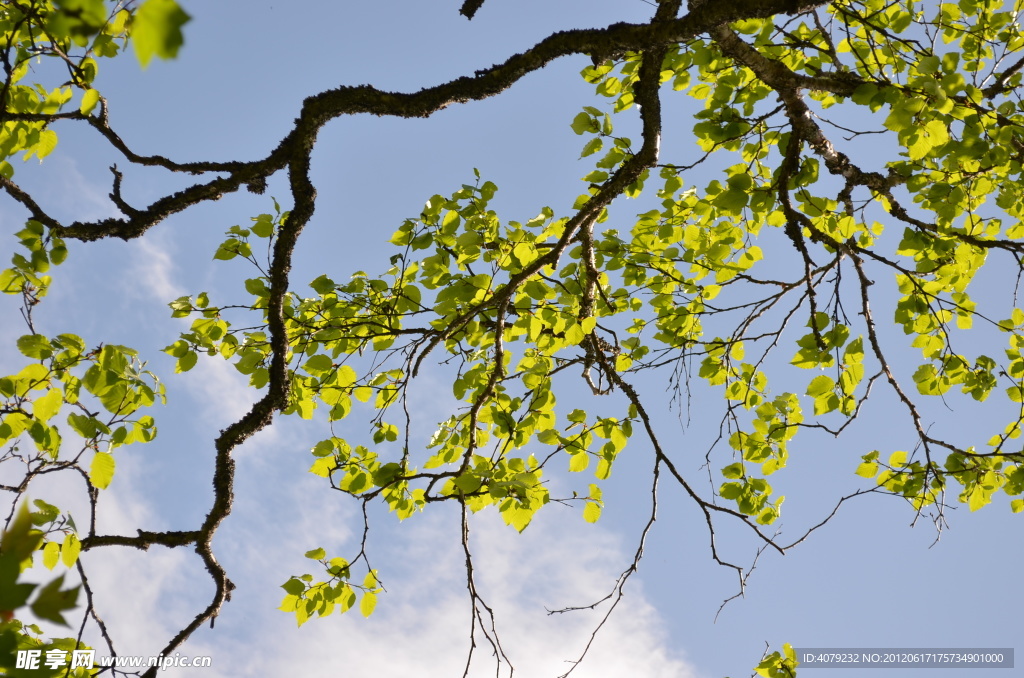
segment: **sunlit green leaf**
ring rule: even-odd
[[[154,56],[164,59],[174,58],[184,41],[182,26],[192,18],[181,9],[175,0],[146,0],[137,8],[131,23],[131,36],[136,55],[141,65],[145,68]]]

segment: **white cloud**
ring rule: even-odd
[[[164,670],[165,676],[332,675],[388,677],[462,675],[469,643],[469,605],[456,511],[440,506],[397,526],[392,516],[376,516],[370,554],[388,589],[370,620],[355,611],[295,627],[294,616],[276,610],[283,593],[279,587],[290,575],[314,570],[301,553],[321,545],[332,555],[350,555],[361,536],[362,520],[356,505],[307,473],[309,428],[296,435],[299,423],[281,419],[238,451],[235,509],[214,540],[215,551],[237,587],[213,630],[204,626],[180,650],[183,655],[211,655],[213,668]],[[567,662],[578,657],[604,610],[549,616],[545,609],[588,604],[604,596],[632,555],[606,528],[587,524],[552,505],[521,536],[503,523],[493,510],[474,517],[472,536],[480,590],[497,614],[498,631],[518,676],[559,676],[571,667]],[[107,547],[83,554],[99,608],[122,655],[153,655],[210,600],[213,584],[191,548],[138,550]],[[695,674],[667,637],[663,624],[636,578],[627,585],[626,598],[598,636],[585,662],[572,675],[578,678],[608,678],[634,674],[656,678],[684,678]],[[259,396],[227,361],[203,359],[181,384],[196,401],[205,427],[239,419]],[[132,248],[129,295],[164,303],[182,294],[171,240],[156,233],[127,245]],[[126,463],[102,498],[100,534],[133,534],[136,528],[160,530],[162,512]],[[414,435],[425,438],[450,411],[451,399],[448,382],[425,373],[414,389],[410,404],[424,424]],[[69,160],[65,167],[67,196],[80,219],[110,215],[111,207]],[[472,676],[494,676],[494,666],[485,640],[478,634]]]
[[[238,420],[251,409],[252,404],[263,395],[247,385],[248,377],[241,374],[234,368],[233,364],[218,357],[208,358],[204,356],[179,384],[193,397],[205,420],[223,425]],[[272,429],[259,434],[262,436],[275,435]]]
[[[300,537],[274,547],[278,534],[253,534],[254,524],[246,530],[262,547],[244,559],[252,566],[247,574],[236,573],[238,609],[225,612],[224,624],[187,648],[190,653],[213,655],[213,669],[203,669],[202,676],[267,675],[341,675],[403,678],[410,675],[462,676],[468,648],[469,610],[456,512],[436,507],[434,516],[419,516],[397,527],[383,526],[387,536],[371,541],[371,558],[388,587],[371,619],[364,619],[355,611],[309,622],[296,629],[293,616],[274,610],[283,594],[279,588],[297,551],[324,542],[323,528],[347,531],[362,521],[353,508],[320,510],[319,521],[308,521],[309,508],[319,506],[307,493]],[[576,523],[565,515],[540,518],[521,535],[506,527],[492,510],[473,519],[473,536],[478,585],[497,614],[499,635],[518,676],[557,676],[571,668],[567,661],[578,657],[603,611],[549,616],[544,608],[591,603],[606,594],[629,557],[607,529]],[[571,675],[583,678],[605,678],[634,675],[662,678],[684,678],[696,674],[667,639],[659,617],[636,580],[628,585],[626,598],[597,638],[585,662]],[[492,676],[496,673],[487,642],[480,635],[471,676]],[[167,675],[199,675],[198,670],[170,669]],[[278,517],[293,530],[297,523],[287,515]]]
[[[132,240],[126,246],[132,250],[129,258],[132,263],[127,272],[127,278],[135,283],[124,288],[130,296],[139,298],[147,296],[162,309],[166,308],[165,304],[187,293],[182,285],[175,280],[176,266],[173,258],[178,249],[166,231],[155,230],[144,238]]]
[[[452,506],[437,506],[399,525],[391,515],[375,515],[369,553],[387,588],[370,620],[356,612],[313,620],[297,629],[292,615],[276,610],[284,593],[278,588],[290,575],[316,571],[301,553],[322,545],[330,555],[350,556],[357,547],[363,522],[357,505],[307,472],[309,431],[307,423],[283,419],[239,450],[235,509],[215,538],[215,550],[237,588],[213,630],[203,626],[179,651],[185,656],[211,655],[213,668],[194,669],[172,668],[160,673],[167,676],[308,675],[335,674],[386,678],[413,675],[462,676],[468,648],[469,611],[458,517]],[[624,545],[603,526],[584,524],[578,515],[550,505],[521,536],[505,525],[492,509],[473,517],[471,536],[479,587],[497,615],[498,631],[518,676],[557,676],[566,672],[580,653],[605,609],[548,616],[546,609],[590,604],[605,595],[630,559],[633,545]],[[125,548],[101,548],[84,556],[100,608],[122,655],[153,655],[210,600],[213,584],[192,549],[151,548],[147,553]],[[686,678],[695,674],[670,639],[637,578],[627,583],[626,598],[599,634],[585,662],[571,675],[580,678],[608,678],[632,674],[660,678]],[[232,421],[245,412],[256,395],[227,362],[205,359],[187,381],[207,423]],[[109,490],[102,493],[101,533],[134,533],[135,528],[161,529],[160,512],[126,464]],[[486,640],[478,634],[472,677],[496,675]]]
[[[201,566],[193,555],[195,567],[188,567],[189,552],[155,547],[146,552],[124,547],[104,547],[82,553],[80,557],[93,592],[98,614],[107,624],[119,653],[125,653],[127,648],[147,648],[146,652],[156,653],[161,645],[175,630],[176,625],[196,613],[179,594],[192,586],[190,582],[201,581]],[[158,517],[153,514],[139,483],[134,480],[137,470],[131,463],[119,467],[114,483],[100,494],[97,515],[97,533],[101,535],[115,534],[134,535],[137,528],[161,530]],[[87,535],[89,527],[88,498],[82,477],[75,473],[63,472],[36,477],[26,494],[27,499],[42,499],[73,515],[80,535]],[[75,633],[86,602],[85,594],[80,592],[77,609],[65,615],[73,628],[61,627],[43,622],[39,625],[52,637],[66,637]],[[79,584],[78,572],[66,570],[60,563],[51,573],[42,568],[37,558],[37,567],[26,573],[25,581],[47,582],[64,572],[67,586]],[[103,656],[107,648],[92,625],[84,639]]]
[[[599,526],[583,523],[575,511],[571,516],[554,508],[518,537],[493,514],[478,532],[485,587],[496,593],[494,604],[498,610],[509,610],[510,631],[505,642],[518,650],[517,668],[525,675],[557,675],[570,666],[559,662],[578,656],[605,611],[607,603],[595,610],[549,615],[543,610],[591,604],[611,591],[615,579],[631,558],[616,536]],[[637,577],[626,584],[626,597],[599,633],[584,663],[572,675],[585,677],[634,675],[682,677],[694,673],[668,645],[658,614],[647,599]]]
[[[248,377],[239,373],[230,362],[217,357],[203,357],[187,375],[170,377],[177,382],[175,386],[187,392],[193,399],[205,423],[222,427],[225,423],[239,420],[263,394],[248,387]],[[178,279],[179,270],[175,260],[178,247],[167,231],[154,231],[145,238],[131,241],[125,245],[134,251],[129,258],[132,263],[125,275],[126,281],[132,281],[124,286],[128,295],[155,303],[163,318],[166,313],[166,305],[170,300],[189,294]],[[276,428],[270,428],[259,433],[257,439],[262,444],[269,444],[278,438]],[[185,329],[192,319],[177,322]],[[254,446],[250,443],[243,450],[250,451]]]
[[[212,656],[212,668],[170,668],[159,675],[212,678],[245,675],[332,675],[389,677],[462,675],[468,647],[469,613],[457,512],[454,506],[438,506],[401,524],[389,515],[373,515],[369,554],[387,589],[370,620],[355,612],[312,620],[297,629],[292,615],[276,610],[284,593],[279,587],[290,575],[315,571],[315,565],[301,556],[304,550],[322,546],[332,555],[352,556],[361,535],[362,517],[357,505],[305,471],[306,458],[295,464],[295,452],[284,445],[260,446],[259,452],[239,465],[236,508],[215,539],[215,551],[237,587],[213,630],[204,625],[179,651],[183,656]],[[473,517],[471,534],[478,585],[497,615],[498,631],[518,676],[556,676],[563,674],[581,651],[604,610],[548,616],[546,609],[591,603],[606,594],[631,553],[603,526],[587,524],[552,505],[521,536],[504,524],[491,509]],[[101,613],[122,655],[153,655],[210,600],[212,585],[193,550],[152,547],[148,552],[108,547],[84,555]],[[628,583],[626,598],[599,635],[585,662],[571,675],[581,678],[607,678],[634,675],[657,678],[686,678],[696,675],[671,641],[638,580]],[[159,517],[126,467],[103,497],[101,533],[132,533],[138,525],[161,530]],[[480,635],[471,676],[495,676],[494,664],[485,641]]]
[[[67,156],[56,156],[47,161],[50,179],[43,185],[40,192],[45,193],[42,204],[46,204],[58,220],[92,221],[112,217],[122,217],[108,196],[114,175],[106,175],[110,182],[105,184],[91,179],[81,172],[75,159]]]
[[[101,618],[106,622],[119,655],[157,654],[169,638],[197,613],[196,603],[213,591],[212,583],[192,549],[171,549],[155,546],[146,551],[125,547],[102,547],[82,555]],[[160,521],[146,501],[140,483],[133,482],[128,468],[119,472],[111,489],[101,493],[102,504],[98,513],[98,533],[134,535],[137,529],[161,530]],[[94,637],[90,642],[100,655],[106,654],[106,645]]]

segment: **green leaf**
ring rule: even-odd
[[[16,575],[22,561],[29,558],[43,540],[43,535],[32,527],[32,521],[31,514],[26,503],[22,503],[18,509],[14,519],[0,540],[0,569],[13,564]],[[10,607],[6,608],[0,607],[0,609],[15,609]]]
[[[61,550],[61,558],[64,565],[69,568],[74,566],[78,559],[81,549],[81,542],[75,533],[68,533],[65,537]]]
[[[37,158],[41,160],[52,152],[56,147],[58,140],[57,134],[51,130],[47,129],[39,132],[39,140],[34,147],[34,152]]]
[[[93,417],[72,412],[68,416],[67,420],[72,429],[79,435],[87,440],[92,438],[105,431],[109,432],[109,430]]]
[[[602,506],[597,502],[589,501],[585,503],[583,514],[583,517],[586,522],[593,523],[597,522],[599,520],[602,510]]]
[[[320,295],[325,295],[333,291],[336,286],[335,282],[325,275],[321,275],[310,283],[310,287]]]
[[[744,467],[742,462],[737,462],[727,466],[722,469],[722,473],[725,478],[732,479],[738,479],[744,476]]]
[[[43,564],[48,570],[52,570],[56,566],[60,559],[60,544],[52,541],[46,543],[43,549],[43,556],[42,560]]]
[[[262,238],[270,237],[274,231],[274,220],[271,214],[263,214],[253,219],[253,224],[251,228],[252,233]]]
[[[215,252],[214,257],[215,260],[230,260],[240,255],[246,256],[250,253],[251,249],[248,244],[235,238],[230,238],[221,244]]]
[[[0,581],[4,586],[0,586],[0,610],[13,611],[25,605],[37,585],[29,583],[15,583],[15,579],[11,578],[9,582],[1,578]]]
[[[597,131],[597,126],[592,117],[588,113],[582,112],[576,115],[571,125],[571,127],[577,135],[581,135],[587,132],[593,132]]]
[[[835,383],[831,378],[825,375],[819,375],[812,380],[809,385],[806,392],[807,395],[816,398],[822,395],[833,391]]]
[[[968,502],[969,509],[972,513],[983,507],[991,502],[991,491],[985,490],[982,486],[978,485],[969,493]]]
[[[31,335],[24,335],[17,340],[17,344],[19,351],[27,357],[37,359],[48,359],[54,354],[49,340],[44,336],[37,334]]]
[[[939,57],[932,55],[921,57],[917,65],[917,70],[924,74],[932,74],[939,70],[940,66],[940,61]]]
[[[46,367],[40,364],[31,364],[24,367],[14,378],[16,385],[16,394],[19,396],[25,396],[30,390],[45,388],[47,384],[47,379],[49,372]]]
[[[574,409],[567,415],[567,419],[571,422],[578,423],[584,423],[587,418],[587,414],[584,410],[578,409]]]
[[[329,356],[322,354],[318,354],[313,356],[307,361],[303,367],[308,373],[315,375],[319,375],[330,370],[333,366],[333,361]]]
[[[585,452],[578,452],[580,453],[571,454],[570,459],[569,470],[572,472],[580,472],[586,469],[589,465],[590,455]]]
[[[376,589],[378,582],[376,576],[376,572],[371,570],[372,571],[368,571],[364,578],[363,587],[371,590]]]
[[[56,266],[61,264],[66,260],[68,252],[67,248],[62,245],[57,245],[52,248],[50,252],[50,259],[52,264]]]
[[[867,105],[871,103],[878,91],[878,87],[873,84],[867,83],[858,86],[854,91],[852,97],[853,101],[860,105]]]
[[[877,475],[879,466],[877,462],[862,462],[857,468],[855,472],[858,476],[866,478],[873,478]]]
[[[43,586],[31,606],[33,614],[42,619],[62,625],[67,625],[61,613],[66,610],[73,609],[76,605],[77,598],[80,587],[77,586],[71,589],[61,590],[64,577],[62,575],[56,579]]]
[[[603,145],[603,140],[599,137],[594,137],[585,145],[583,150],[581,153],[581,157],[586,157],[600,151]]]
[[[373,592],[365,591],[360,602],[360,611],[364,617],[369,617],[373,612],[376,606],[376,596]]]
[[[106,489],[112,480],[115,470],[115,462],[114,458],[111,454],[104,452],[96,452],[90,466],[89,477],[92,484],[99,489]]]
[[[301,595],[305,590],[305,584],[299,579],[293,577],[287,581],[281,587],[289,594],[295,596]]]
[[[107,12],[105,4],[102,0],[58,0],[53,4],[57,5],[57,12],[49,16],[47,27],[51,34],[69,36],[81,47],[87,44],[86,38],[99,32],[106,22]]]
[[[322,548],[318,548],[313,550],[308,551],[304,554],[306,558],[317,560],[323,560],[326,556],[326,551]]]
[[[196,352],[191,350],[189,350],[181,356],[178,360],[175,367],[175,373],[182,373],[187,372],[193,368],[197,364],[198,356]]]
[[[45,422],[52,418],[60,409],[64,401],[61,388],[50,389],[44,396],[36,399],[33,403],[33,416],[39,420]]]
[[[181,9],[175,0],[145,0],[134,13],[130,29],[131,42],[134,46],[136,55],[142,68],[146,68],[154,55],[162,59],[170,59],[176,57],[178,50],[184,41],[182,26],[190,20],[190,16]]]
[[[831,412],[839,408],[841,403],[837,395],[833,393],[828,393],[815,399],[814,406],[814,414],[817,416]]]
[[[337,386],[342,388],[350,386],[356,382],[358,377],[354,369],[348,365],[342,365],[337,368],[335,379],[335,383]]]
[[[725,499],[732,500],[736,499],[741,496],[743,489],[743,485],[739,483],[734,482],[730,483],[725,483],[720,487],[719,492],[720,496]]]
[[[101,99],[98,90],[94,89],[87,89],[83,95],[82,101],[80,105],[80,112],[84,115],[89,116]]]
[[[60,509],[41,499],[37,499],[32,502],[39,510],[31,513],[33,525],[44,525],[54,521],[60,516]]]
[[[469,494],[477,491],[482,486],[482,480],[479,476],[469,473],[458,476],[452,481],[456,487],[464,493]]]

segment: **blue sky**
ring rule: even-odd
[[[765,553],[745,592],[716,616],[721,601],[736,593],[736,574],[711,562],[703,516],[681,492],[665,483],[656,524],[639,574],[626,586],[627,596],[575,676],[737,677],[747,675],[767,644],[812,647],[1012,647],[1019,633],[1020,522],[1000,500],[978,513],[957,509],[937,545],[933,528],[897,499],[872,495],[848,503],[830,524],[784,557]],[[458,3],[378,2],[225,2],[181,2],[192,17],[180,57],[142,72],[131,57],[102,65],[98,87],[111,104],[111,124],[133,150],[185,160],[253,159],[264,156],[287,131],[305,95],[338,85],[370,83],[382,89],[413,91],[501,61],[556,30],[647,19],[654,9],[642,0],[489,0],[472,23],[457,14]],[[458,514],[441,506],[400,524],[383,511],[374,517],[371,551],[389,592],[368,621],[352,613],[295,626],[293,617],[277,610],[287,577],[309,570],[302,552],[320,546],[341,555],[356,543],[361,520],[356,506],[308,473],[310,446],[324,436],[319,425],[281,419],[238,451],[237,505],[213,543],[237,589],[213,630],[204,627],[181,652],[214,657],[212,669],[166,671],[166,675],[459,676],[468,646],[468,604],[457,539]],[[173,361],[159,351],[188,327],[164,305],[177,296],[208,291],[212,298],[239,298],[239,281],[251,275],[241,263],[211,261],[225,229],[271,209],[270,195],[288,204],[279,176],[263,196],[240,194],[176,215],[138,242],[75,243],[36,319],[44,335],[73,330],[91,343],[121,343],[138,348],[167,383],[170,403],[155,414],[161,432],[156,442],[118,454],[118,475],[100,504],[104,532],[191,528],[203,518],[211,500],[212,438],[258,397],[228,363],[207,358],[187,375],[173,375]],[[425,199],[472,181],[474,167],[501,188],[493,205],[504,220],[527,220],[545,206],[567,214],[589,168],[569,124],[582,105],[602,105],[577,73],[589,60],[579,57],[557,61],[492,100],[449,108],[424,121],[360,117],[334,121],[323,130],[312,162],[319,192],[317,211],[297,251],[293,289],[325,273],[340,281],[354,270],[384,271],[388,239],[404,218],[418,214]],[[520,536],[487,511],[473,523],[485,591],[497,610],[504,645],[521,676],[558,676],[581,650],[597,615],[547,615],[544,609],[589,603],[603,596],[630,560],[646,513],[651,452],[637,436],[606,485],[604,517],[595,526],[583,522],[577,509],[549,508]],[[83,555],[120,654],[152,655],[210,599],[211,585],[194,553],[156,548],[146,554],[102,549]],[[786,499],[779,542],[788,543],[827,515],[838,497],[871,483],[853,475],[862,453],[914,445],[895,399],[880,390],[878,399],[843,439],[803,431],[792,445],[790,466],[771,480]],[[59,147],[44,163],[18,166],[16,179],[61,219],[95,218],[112,214],[108,166],[118,160],[94,133],[61,124]],[[665,443],[684,472],[699,482],[705,451],[717,432],[716,395],[697,389],[688,422],[667,407],[659,414]],[[924,411],[935,428],[969,436],[970,426],[1007,420],[1007,411],[956,402],[955,413],[934,402]],[[129,203],[145,204],[183,184],[162,170],[127,171],[123,194]],[[444,417],[450,386],[438,371],[412,397],[426,426]],[[680,159],[695,150],[686,140],[694,100],[676,95],[664,146]],[[716,524],[720,549],[735,562],[749,566],[757,546],[746,530],[722,520]],[[0,210],[0,254],[6,257],[25,215],[7,199]],[[16,370],[18,323],[0,322],[0,369]],[[60,504],[75,507],[75,484],[34,485],[31,497],[71,497]],[[665,375],[639,385],[652,402],[667,401]],[[1008,302],[997,275],[984,288],[996,304]],[[961,676],[969,672],[906,670],[900,676]],[[473,675],[494,675],[486,651],[481,651]],[[626,203],[614,212],[624,228],[637,208]],[[635,124],[635,110],[618,116],[623,130]],[[14,300],[2,299],[0,313],[12,319]],[[846,669],[843,678],[879,674]],[[875,313],[891,318],[883,298]]]

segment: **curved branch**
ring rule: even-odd
[[[803,11],[825,4],[822,0],[745,0],[726,3],[705,3],[681,18],[644,24],[619,23],[602,29],[582,29],[557,32],[500,64],[415,93],[390,93],[368,85],[339,87],[306,98],[294,128],[265,159],[244,163],[173,163],[160,156],[143,157],[131,153],[106,124],[104,115],[89,122],[130,159],[139,164],[153,164],[177,171],[227,172],[228,176],[193,186],[158,200],[148,207],[126,218],[74,223],[62,227],[51,220],[47,223],[60,238],[90,241],[111,237],[129,239],[137,238],[169,216],[200,202],[217,199],[246,185],[259,186],[267,177],[284,168],[296,149],[311,145],[312,138],[323,125],[337,117],[362,113],[409,118],[426,117],[453,104],[485,99],[501,93],[526,75],[542,68],[556,59],[573,54],[610,53],[628,50],[643,51],[685,41],[720,25],[741,19],[760,18]]]
[[[486,0],[465,0],[459,11],[459,14],[466,16],[467,20],[472,20],[477,12],[484,2]]]
[[[254,434],[271,423],[275,412],[287,408],[290,386],[290,375],[286,360],[289,344],[284,316],[284,299],[288,292],[291,257],[298,238],[314,212],[316,191],[309,179],[310,155],[317,130],[312,129],[303,136],[306,141],[289,160],[289,174],[295,205],[278,233],[269,274],[270,286],[267,315],[272,353],[268,391],[243,417],[222,431],[215,442],[216,454],[214,478],[214,504],[204,521],[195,547],[216,585],[215,594],[209,605],[172,639],[161,653],[170,654],[207,620],[213,623],[224,602],[228,602],[234,586],[213,553],[212,540],[217,528],[230,513],[234,502],[234,478],[235,462],[232,456],[233,450]],[[156,668],[152,668],[143,675],[149,678],[156,676]]]

